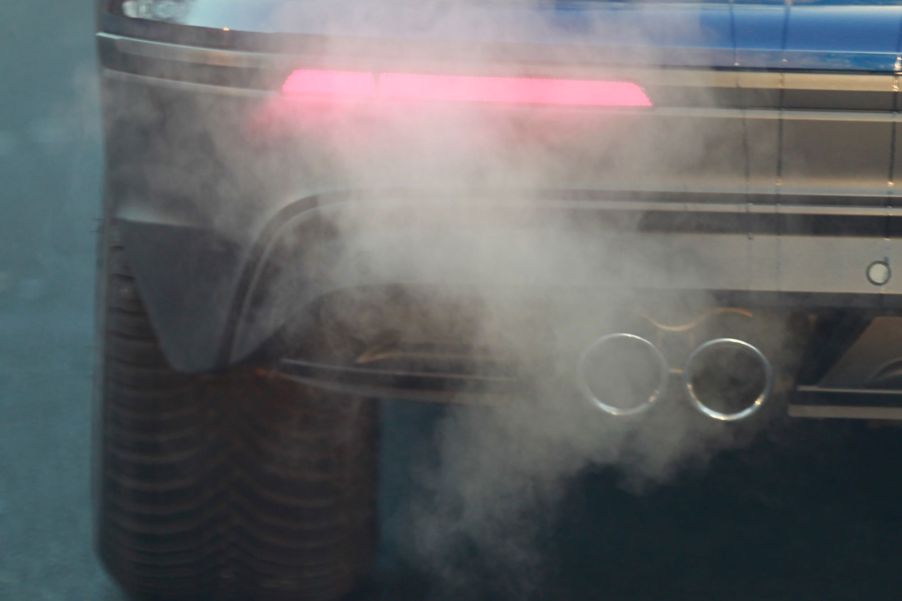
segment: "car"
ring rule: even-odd
[[[226,598],[335,600],[349,593],[371,572],[377,536],[379,399],[505,404],[538,394],[580,407],[590,418],[632,423],[674,406],[725,427],[768,427],[768,416],[893,420],[902,419],[902,281],[893,277],[900,250],[899,133],[902,9],[896,2],[670,1],[439,2],[277,0],[98,0],[97,16],[106,159],[98,276],[97,481],[99,553],[118,584],[138,599]]]

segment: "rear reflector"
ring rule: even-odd
[[[282,94],[293,98],[317,100],[379,100],[526,105],[604,107],[652,107],[652,102],[640,86],[628,81],[584,80],[517,77],[490,77],[383,72],[385,73],[299,69],[288,77],[282,87]]]

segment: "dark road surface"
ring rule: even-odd
[[[1,2],[0,103],[0,601],[117,601],[121,596],[103,575],[92,554],[90,493],[93,245],[99,194],[100,147],[93,72],[92,3],[86,0],[47,3],[7,0]],[[869,427],[863,424],[803,423],[743,450],[721,454],[708,466],[640,494],[626,490],[615,472],[590,473],[572,482],[556,513],[546,519],[536,543],[543,559],[543,582],[534,595],[538,599],[674,600],[899,600],[902,590],[902,429]],[[385,526],[388,542],[410,535],[393,509],[403,506],[412,481],[406,457],[430,451],[429,426],[435,423],[438,410],[393,404],[385,428]],[[394,600],[444,598],[396,560],[391,544],[385,545],[386,585],[372,596]],[[471,549],[461,559],[476,581],[467,591],[473,599],[502,599],[507,591],[502,567],[482,562],[478,549]]]
[[[0,3],[0,221],[0,600],[116,600],[120,598],[99,570],[91,551],[90,455],[93,239],[99,194],[100,145],[93,74],[92,3],[79,0],[48,5],[12,1]]]

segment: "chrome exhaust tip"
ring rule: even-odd
[[[698,411],[715,420],[729,422],[746,419],[758,412],[771,395],[774,382],[774,374],[772,364],[758,348],[744,341],[731,338],[717,338],[704,343],[694,350],[688,358],[683,374],[684,384],[691,402]]]
[[[669,367],[664,356],[652,342],[639,336],[626,333],[613,333],[600,338],[582,352],[579,360],[577,376],[581,393],[592,405],[610,415],[619,416],[636,415],[649,409],[660,397],[665,388],[669,375]]]

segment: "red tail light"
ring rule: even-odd
[[[317,70],[300,69],[295,71],[287,78],[282,87],[282,94],[293,97],[345,99],[363,99],[372,98],[375,92],[374,74],[366,72]]]
[[[298,69],[288,77],[282,87],[282,93],[289,97],[301,99],[340,100],[381,100],[526,105],[604,107],[652,107],[652,102],[640,86],[630,81],[588,80],[515,77],[494,77],[422,74],[390,72],[378,73],[366,72]]]

